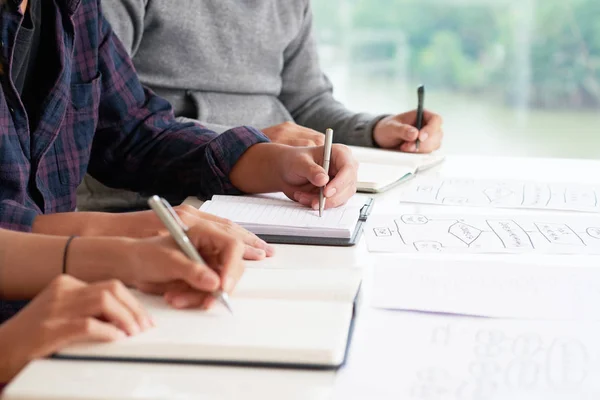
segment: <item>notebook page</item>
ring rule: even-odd
[[[224,196],[214,196],[212,200],[204,203],[200,210],[209,213],[234,221],[256,234],[326,237],[343,238],[350,238],[354,231],[360,215],[360,210],[365,205],[363,201],[352,200],[347,204],[337,208],[325,210],[322,218],[318,216],[318,212],[293,201],[247,196],[242,197]]]
[[[440,152],[436,152],[428,154],[418,154],[406,153],[388,150],[349,146],[351,149],[355,158],[361,163],[371,163],[387,165],[407,167],[413,170],[418,169],[425,169],[444,160],[445,156]]]
[[[326,301],[352,303],[357,293],[362,277],[362,268],[311,268],[301,269],[247,268],[232,296],[238,298],[249,298]]]
[[[360,189],[373,189],[375,190],[386,187],[416,172],[415,168],[399,166],[392,168],[388,165],[373,163],[360,163],[358,173],[357,187]]]
[[[353,308],[352,303],[250,299],[231,298],[234,316],[219,305],[208,311],[194,310],[177,310],[169,307],[160,296],[150,296],[135,292],[156,323],[156,327],[136,336],[112,343],[99,343],[74,345],[58,354],[65,355],[91,357],[117,357],[143,359],[263,362],[302,364],[337,365],[343,362]]]

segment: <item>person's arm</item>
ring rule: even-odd
[[[336,142],[352,145],[374,147],[372,132],[377,122],[382,119],[384,115],[377,116],[361,113],[355,113],[349,110],[333,97],[332,86],[320,67],[315,39],[313,31],[313,20],[310,1],[305,1],[306,7],[301,28],[296,37],[284,52],[284,68],[282,74],[282,90],[279,98],[290,112],[296,123],[323,133],[328,128],[334,129]]]
[[[116,237],[78,237],[71,240],[65,253],[68,237],[42,235],[0,230],[0,300],[25,300],[33,298],[54,279],[64,273],[90,283],[116,278],[129,286],[156,294],[169,294],[171,304],[177,307],[188,307],[177,304],[180,290],[172,285],[182,283],[195,294],[197,306],[203,304],[211,293],[220,288],[228,292],[232,291],[244,270],[243,260],[244,247],[241,241],[230,235],[228,231],[218,224],[208,221],[204,221],[190,228],[188,235],[192,243],[203,257],[207,264],[197,264],[185,256],[170,236],[160,236],[139,240]]]
[[[229,176],[232,168],[247,149],[258,143],[269,142],[265,135],[251,127],[238,127],[218,135],[195,123],[177,123],[168,102],[145,89],[139,81],[130,59],[117,37],[113,33],[106,19],[100,17],[99,71],[102,75],[98,125],[94,139],[88,171],[94,177],[108,186],[147,193],[163,194],[183,199],[188,196],[210,197],[214,194],[236,194],[240,191],[232,185]]]

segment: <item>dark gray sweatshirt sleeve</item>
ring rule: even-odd
[[[313,19],[309,1],[307,1],[302,27],[294,41],[289,45],[284,54],[285,62],[282,77],[282,91],[279,98],[289,111],[296,123],[321,132],[328,128],[334,129],[336,142],[352,145],[374,147],[372,136],[373,128],[385,115],[376,116],[362,113],[356,113],[352,112],[334,98],[332,85],[321,69],[318,58],[316,43],[313,32]]]
[[[129,55],[133,58],[137,51],[142,40],[145,27],[145,19],[146,9],[149,0],[103,0],[103,12],[106,18],[109,22],[114,32],[121,41]]]

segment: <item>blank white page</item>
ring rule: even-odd
[[[399,259],[395,262],[389,260],[376,266],[373,292],[372,305],[379,308],[409,310],[503,318],[566,320],[600,320],[600,312],[597,306],[600,302],[600,270],[594,267],[584,268],[571,265],[559,266],[535,265],[501,262],[426,260],[407,263]]]
[[[391,167],[388,165],[373,163],[363,163],[361,162],[359,166],[357,186],[359,190],[373,190],[377,191],[392,185],[400,180],[405,179],[416,172],[416,168],[400,166],[396,167]]]
[[[438,164],[444,160],[445,156],[440,152],[436,152],[428,154],[419,154],[407,153],[389,150],[350,146],[355,158],[361,163],[371,163],[410,168],[412,170],[423,170]]]
[[[345,205],[337,208],[325,210],[322,218],[318,216],[318,212],[293,201],[286,199],[267,197],[243,196],[221,196],[217,195],[203,204],[199,210],[232,220],[256,234],[342,238],[350,238],[354,232],[359,219],[361,209],[364,205],[365,197],[357,196]]]
[[[254,268],[247,268],[232,296],[236,298],[250,298],[325,301],[334,301],[348,303],[353,302],[361,282],[363,273],[361,268],[308,268],[304,269],[294,268]]]
[[[172,309],[159,297],[135,293],[156,322],[156,327],[139,335],[111,343],[96,343],[71,346],[58,354],[75,356],[200,361],[219,361],[261,363],[279,363],[338,366],[343,362],[352,316],[353,304],[336,302],[268,300],[231,298],[234,316],[219,305],[208,311]]]

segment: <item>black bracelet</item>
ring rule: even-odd
[[[62,272],[63,274],[67,274],[67,258],[68,250],[72,241],[78,236],[72,236],[70,237],[69,237],[66,243],[64,248],[63,259],[63,265]]]

